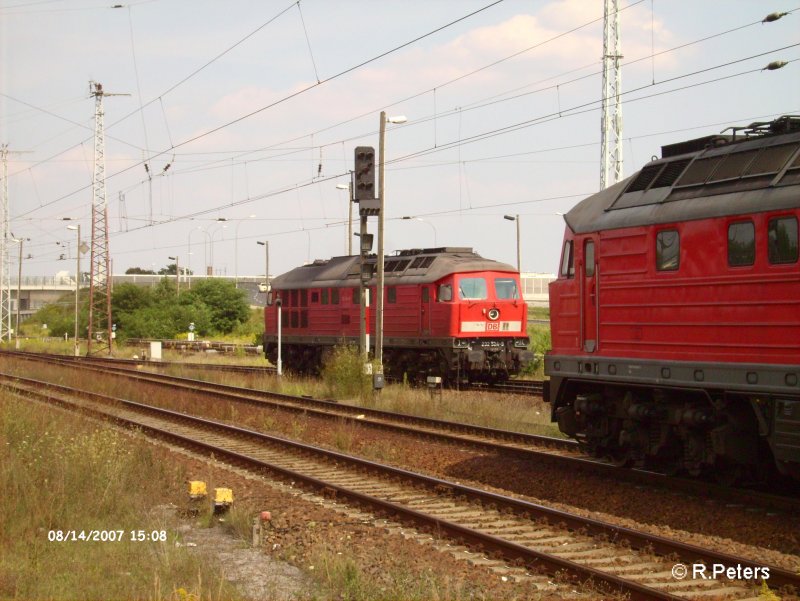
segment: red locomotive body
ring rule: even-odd
[[[544,367],[551,380],[545,394],[561,430],[586,444],[595,454],[612,456],[620,462],[699,472],[708,469],[729,479],[773,463],[780,471],[800,478],[800,268],[798,261],[798,222],[800,218],[800,118],[785,117],[768,124],[753,124],[743,135],[715,136],[664,147],[663,155],[626,180],[584,200],[565,216],[567,225],[558,280],[550,285],[552,348]]]
[[[420,380],[431,374],[451,380],[488,381],[502,380],[515,373],[533,357],[527,349],[527,307],[521,296],[518,272],[509,265],[482,258],[467,248],[438,248],[401,251],[385,260],[384,359],[387,376]],[[321,365],[324,353],[339,344],[358,344],[360,305],[359,287],[361,274],[360,256],[343,256],[299,267],[272,280],[272,296],[281,299],[282,353],[284,364],[297,371],[317,371]],[[277,306],[273,304],[265,309],[264,347],[267,358],[274,363],[277,358]],[[375,311],[369,311],[369,333],[375,332]],[[370,298],[374,298],[375,279],[368,283]]]

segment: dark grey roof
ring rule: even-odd
[[[386,285],[390,285],[435,282],[448,275],[455,273],[483,271],[518,272],[510,265],[481,257],[469,248],[444,247],[432,249],[417,249],[400,251],[395,255],[384,257],[384,279]],[[356,255],[335,257],[327,260],[317,260],[310,264],[298,267],[273,279],[270,284],[276,289],[298,289],[324,287],[353,286],[358,285],[360,276],[360,257]],[[375,254],[367,260],[374,265],[376,260]],[[374,276],[369,285],[376,285]]]
[[[568,226],[576,233],[677,222],[800,207],[800,132],[759,137],[721,146],[713,145],[698,151],[677,155],[667,153],[667,157],[650,162],[634,175],[582,201],[564,216]]]

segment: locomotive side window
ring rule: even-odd
[[[770,263],[774,264],[795,263],[798,259],[798,221],[796,217],[782,217],[769,220],[768,229],[768,257]]]
[[[728,228],[728,264],[733,267],[753,265],[755,261],[755,231],[754,224],[750,221],[731,223]]]
[[[438,289],[437,302],[450,302],[452,299],[452,286],[449,284],[441,284]]]
[[[679,269],[680,246],[679,234],[677,230],[664,230],[657,233],[656,244],[656,267],[658,271],[675,271]]]
[[[314,303],[318,303],[319,301],[319,292],[312,292],[311,295],[311,302]]]
[[[387,302],[390,303],[396,303],[396,287],[392,286],[387,288]]]
[[[595,268],[595,246],[593,240],[586,240],[584,248],[585,270],[585,274],[588,278],[594,276]]]
[[[568,240],[565,241],[563,250],[560,275],[563,277],[573,277],[574,275],[573,241]]]
[[[421,301],[424,302],[429,302],[429,289],[426,285],[422,287],[421,297]]]
[[[518,299],[519,297],[518,289],[516,284],[516,280],[512,278],[495,278],[495,291],[497,299],[504,300],[509,300]]]
[[[300,306],[303,307],[307,307],[308,303],[308,291],[307,289],[304,289],[300,290]]]
[[[323,305],[327,305],[329,301],[329,292],[327,288],[321,290],[321,304]]]
[[[298,305],[298,289],[297,291],[296,289],[291,291],[291,301],[290,306],[295,307],[299,306]]]
[[[463,300],[483,300],[487,298],[487,291],[486,280],[483,278],[462,278],[459,283],[459,298]]]
[[[352,291],[352,303],[356,305],[361,303],[360,302],[360,289],[358,288],[353,288]]]
[[[339,303],[339,290],[338,288],[334,288],[332,289],[331,290],[331,304],[338,305]]]

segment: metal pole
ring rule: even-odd
[[[349,200],[348,235],[347,233],[348,241],[348,256],[352,256],[353,222],[353,213],[352,209],[354,201],[353,196],[353,173],[351,170],[350,175],[350,181],[348,185],[349,195]]]
[[[517,268],[520,273],[521,271],[521,264],[520,241],[520,218],[519,214],[516,214],[516,238],[517,246]]]
[[[80,241],[81,237],[80,230],[80,223],[77,227],[76,263],[76,288],[75,292],[74,339],[74,356],[80,356],[79,335],[79,325],[78,321],[79,311],[79,294],[80,272]]]
[[[21,291],[22,261],[23,253],[23,239],[19,238],[19,254],[18,277],[16,308],[15,342],[15,348],[19,350],[19,339],[20,317]]]
[[[278,347],[277,349],[278,353],[277,358],[277,375],[282,377],[282,304],[279,302],[277,306],[277,335]]]
[[[379,143],[379,169],[378,173],[379,183],[378,193],[379,197],[378,236],[376,300],[375,357],[377,364],[378,373],[383,373],[383,336],[384,286],[384,240],[385,206],[384,170],[385,162],[385,138],[386,116],[385,110],[380,112]]]
[[[366,260],[367,253],[362,249],[360,255],[361,275],[359,280],[360,306],[360,321],[359,350],[365,365],[368,360],[369,347],[367,337],[367,297],[368,289],[365,285],[363,277],[363,271]],[[367,216],[365,215],[360,217],[360,241],[364,241],[367,233]]]
[[[260,245],[265,246],[265,279],[266,293],[268,294],[270,290],[269,285],[269,241],[257,241],[257,244]]]

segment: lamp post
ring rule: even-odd
[[[257,241],[257,244],[265,247],[265,279],[266,293],[268,294],[270,290],[269,281],[269,241]]]
[[[517,265],[517,270],[521,273],[521,265],[520,242],[520,218],[518,214],[514,216],[508,215],[504,215],[504,219],[516,222],[516,243]]]
[[[16,303],[15,343],[15,347],[18,351],[20,347],[19,339],[20,317],[21,293],[22,264],[23,254],[23,247],[24,239],[20,238],[21,239],[12,239],[19,244],[18,276]]]
[[[78,316],[79,298],[80,268],[80,247],[81,245],[80,224],[74,226],[68,224],[67,229],[77,231],[76,256],[76,285],[75,289],[74,328],[74,356],[80,356]]]
[[[405,123],[407,118],[403,116],[387,117],[384,110],[380,114],[379,143],[379,159],[378,168],[379,188],[378,192],[380,205],[378,224],[377,280],[376,319],[375,358],[377,362],[379,373],[383,373],[383,341],[384,337],[383,326],[384,298],[384,244],[385,210],[385,183],[384,179],[385,163],[385,135],[386,123]]]
[[[169,256],[168,259],[175,261],[176,271],[176,295],[179,295],[180,283],[180,275],[179,258],[176,254],[176,256]]]
[[[210,264],[208,264],[208,256],[207,259],[207,275],[214,276],[214,239],[217,233],[221,233],[221,239],[224,239],[224,229],[227,228],[227,224],[223,225],[212,233],[207,231],[204,232],[206,235],[210,244]],[[222,222],[227,221],[227,218],[218,218],[217,221]]]
[[[430,222],[423,219],[419,217],[411,216],[403,216],[402,219],[405,220],[415,220],[424,223],[428,225],[432,228],[434,235],[434,247],[437,247],[437,232],[435,226]]]
[[[235,286],[238,285],[238,240],[239,236],[238,232],[239,228],[244,220],[240,219],[237,223],[235,230],[235,278],[234,280]],[[253,219],[257,216],[255,214],[251,214],[247,219]]]
[[[351,178],[349,184],[337,184],[335,188],[343,190],[348,190],[348,217],[347,240],[347,255],[352,256],[353,222],[352,208],[353,204],[353,190],[352,179],[353,171],[350,172]]]

